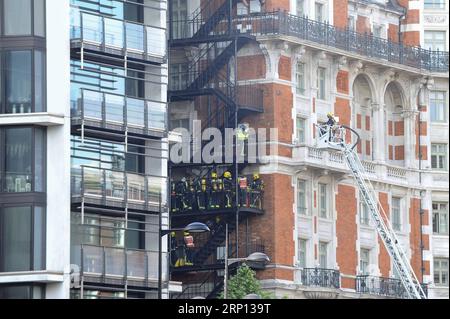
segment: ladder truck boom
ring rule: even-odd
[[[374,224],[379,236],[382,240],[392,260],[394,266],[398,274],[409,299],[427,299],[426,295],[419,281],[416,276],[407,256],[401,245],[389,220],[367,175],[358,155],[355,151],[355,148],[359,142],[360,138],[359,134],[354,130],[349,127],[342,125],[317,125],[319,139],[318,144],[318,148],[330,148],[338,150],[342,152],[346,163],[351,172],[362,197],[370,213],[371,218]],[[346,143],[346,137],[347,132],[353,133],[356,138],[356,142],[352,143]]]

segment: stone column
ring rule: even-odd
[[[377,162],[386,162],[386,142],[387,138],[386,117],[385,106],[378,103],[372,103],[371,105],[373,112],[373,126],[372,130],[373,138],[373,150],[374,160]]]
[[[415,127],[416,115],[416,111],[410,110],[406,110],[402,112],[402,117],[404,120],[404,134],[405,164],[405,168],[418,168],[417,162],[415,159],[415,155],[416,133]]]

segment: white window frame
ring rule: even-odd
[[[319,251],[319,258],[318,263],[319,261],[319,267],[322,269],[328,269],[328,257],[329,253],[328,252],[329,246],[329,242],[319,241],[318,249]],[[322,260],[323,256],[325,260],[325,265],[323,265]]]
[[[442,202],[432,202],[432,222],[433,234],[442,235],[448,235],[449,233],[449,218],[448,203]]]
[[[429,97],[430,111],[430,118],[431,122],[442,123],[446,123],[447,121],[447,110],[446,112],[447,104],[447,92],[445,91],[433,90],[435,91],[430,91]]]
[[[320,100],[327,100],[327,87],[326,78],[327,80],[326,72],[326,68],[321,66],[320,65],[317,69],[317,98]]]
[[[435,257],[433,261],[433,278],[434,284],[435,286],[448,287],[449,285],[449,277],[448,279],[449,273],[449,260],[450,259],[446,258]],[[445,273],[447,282],[446,283],[442,283],[442,278],[443,273]],[[442,262],[446,262],[447,266],[445,269],[442,265]],[[435,280],[436,276],[436,274],[438,275],[439,279],[438,281]],[[436,265],[437,264],[440,266],[436,267]]]
[[[401,215],[402,209],[402,198],[393,196],[391,199],[391,222],[392,226],[395,231],[402,231],[402,213]]]
[[[446,171],[447,171],[447,169],[448,163],[447,165],[448,155],[447,144],[437,143],[432,143],[431,146],[431,167],[433,170]],[[442,161],[442,167],[438,164]],[[434,168],[433,166],[433,162],[436,164]],[[433,161],[433,158],[435,158],[435,161]]]
[[[296,139],[298,143],[306,143],[306,129],[307,121],[305,118],[298,116],[297,115],[296,122]]]
[[[306,197],[306,180],[302,179],[298,179],[297,182],[297,214],[303,216],[308,216],[307,202]],[[300,201],[299,199],[301,195],[303,196],[304,200],[304,207],[301,207],[300,205]],[[303,189],[302,191],[301,185],[303,185]]]
[[[430,10],[445,9],[445,4],[446,6],[445,0],[424,0],[424,9],[426,10]]]
[[[328,188],[327,184],[321,183],[319,183],[318,186],[319,212],[319,217],[322,218],[329,218],[328,209],[329,204],[328,201]]]
[[[306,77],[305,79],[306,73],[306,64],[303,62],[298,61],[296,67],[296,94],[299,95],[304,96],[306,92]]]
[[[301,17],[305,15],[305,0],[296,0],[296,15]]]
[[[446,51],[446,42],[447,32],[444,30],[425,30],[424,33],[424,49],[428,50],[431,49],[432,51],[436,51],[439,49],[440,52]],[[443,39],[438,39],[437,41],[436,36],[438,34],[443,34]],[[428,34],[432,35],[431,38],[426,37]],[[428,44],[427,45],[427,40],[432,42],[428,42]]]
[[[327,19],[326,8],[326,3],[325,3],[321,1],[315,1],[314,4],[314,13],[315,21],[321,22],[323,23],[328,20]],[[320,15],[318,15],[318,13],[317,9],[320,5],[320,9],[321,7]]]
[[[298,250],[297,254],[298,254],[297,258],[298,266],[302,268],[306,268],[307,266],[307,260],[308,244],[308,240],[304,238],[298,238]],[[302,261],[302,257],[303,255],[303,259]]]
[[[359,195],[359,205],[360,213],[359,211],[360,221],[360,225],[369,226],[370,224],[370,216],[368,207],[365,202],[363,198],[361,192]]]
[[[359,262],[360,272],[361,275],[370,275],[370,270],[369,272],[370,267],[371,257],[371,253],[370,249],[366,248],[361,248],[360,251],[360,258]]]

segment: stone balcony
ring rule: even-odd
[[[324,170],[329,173],[340,174],[350,174],[350,170],[348,168],[342,153],[337,151],[321,149],[310,146],[299,146],[293,149],[293,157],[298,164],[307,166],[309,168],[320,170]],[[361,162],[365,170],[368,177],[373,181],[388,182],[388,183],[402,186],[419,184],[419,171],[415,169],[409,169],[396,166],[385,163],[379,163],[363,160]],[[442,179],[449,178],[442,175],[437,176]]]

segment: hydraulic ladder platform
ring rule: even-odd
[[[358,155],[354,150],[360,139],[359,135],[355,130],[343,125],[336,125],[332,126],[326,125],[316,125],[318,135],[319,139],[317,144],[318,148],[330,148],[341,151],[344,155],[345,161],[351,172],[355,180],[359,190],[369,211],[378,233],[382,240],[393,262],[394,266],[398,273],[409,299],[427,299],[426,295],[419,281],[416,276],[407,256],[401,245],[383,208],[369,179],[365,174],[365,170],[360,160]],[[346,132],[351,131],[358,138],[354,144],[346,143]]]

